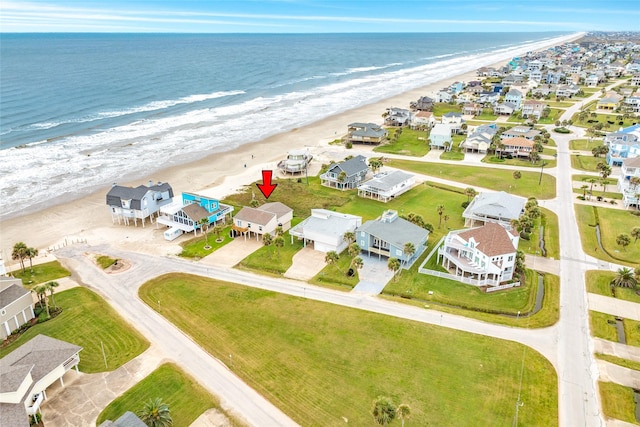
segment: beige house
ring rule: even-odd
[[[505,148],[495,150],[498,152],[501,152],[502,155],[507,154],[511,155],[515,157],[528,157],[533,150],[534,142],[525,138],[521,137],[517,137],[513,138],[508,138],[501,141]]]
[[[269,234],[274,235],[277,227],[282,227],[283,232],[291,229],[291,223],[293,215],[293,210],[280,202],[274,202],[272,203],[266,203],[258,208],[244,207],[237,213],[233,219],[232,229],[236,234],[250,237],[254,233],[257,241],[263,234]]]
[[[79,355],[82,347],[43,335],[38,335],[16,349],[0,360],[0,420],[2,425],[16,427],[29,426],[28,415],[34,415],[39,411],[41,403],[46,399],[46,389],[58,380],[64,387],[63,376],[73,368],[77,369],[80,360]]]
[[[35,317],[33,306],[33,300],[30,291],[23,287],[21,280],[7,277],[0,277],[0,337],[4,340],[15,330]]]

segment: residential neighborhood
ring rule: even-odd
[[[49,247],[31,248],[28,242],[12,242],[13,252],[0,263],[0,426],[146,425],[145,410],[171,410],[175,425],[207,426],[252,425],[339,425],[371,422],[369,391],[360,378],[371,376],[417,414],[406,425],[427,425],[430,411],[446,412],[451,425],[466,425],[447,408],[427,406],[410,383],[423,382],[465,400],[467,387],[501,415],[486,425],[596,425],[619,426],[640,424],[640,243],[640,40],[591,32],[580,39],[513,57],[501,66],[484,66],[441,83],[404,105],[388,106],[367,119],[349,116],[318,145],[288,151],[275,159],[248,159],[240,175],[227,177],[234,191],[222,195],[214,186],[205,189],[152,180],[137,186],[113,185],[99,196],[104,227],[123,236],[117,245],[91,234],[70,236]],[[488,376],[481,388],[467,380],[466,371]],[[74,421],[73,402],[84,402],[86,414]],[[440,346],[457,350],[432,358]],[[501,393],[487,393],[487,383],[501,387]],[[351,402],[354,395],[366,395],[365,402]],[[438,384],[451,380],[450,390]]]

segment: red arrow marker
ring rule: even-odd
[[[269,170],[262,170],[263,184],[256,184],[264,196],[268,199],[277,186],[279,184],[273,184],[271,183],[273,171]]]

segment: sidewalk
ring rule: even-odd
[[[588,293],[588,308],[591,310],[617,316],[628,319],[640,321],[640,304],[600,295],[591,293]]]

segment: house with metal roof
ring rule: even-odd
[[[31,292],[22,285],[22,280],[8,277],[0,277],[0,339],[5,340],[15,330],[35,317]]]
[[[326,172],[320,175],[321,185],[332,187],[339,189],[353,189],[363,182],[369,170],[366,157],[359,155],[347,160],[337,163],[332,163]]]
[[[313,249],[322,252],[328,252],[333,251],[340,253],[347,248],[348,243],[344,238],[345,233],[350,232],[355,232],[356,228],[362,224],[362,217],[323,209],[311,209],[311,216],[307,218],[289,230],[292,244],[294,237],[303,241],[304,248],[309,244],[313,244]]]
[[[449,124],[437,123],[431,130],[429,134],[429,144],[432,149],[436,148],[438,149],[447,150],[451,148],[452,143],[451,128]]]
[[[414,175],[397,170],[390,172],[382,172],[377,174],[371,179],[358,186],[358,196],[370,198],[384,202],[387,202],[392,199],[411,189],[415,183]]]
[[[484,224],[488,222],[495,222],[509,228],[511,220],[515,219],[519,219],[524,212],[526,199],[522,197],[512,195],[503,191],[493,193],[481,193],[476,196],[467,207],[463,213],[465,220],[465,227],[471,227],[480,224]]]
[[[244,206],[233,218],[232,230],[234,234],[249,237],[253,234],[257,240],[265,234],[275,235],[276,228],[281,226],[283,231],[288,231],[291,227],[291,223],[293,216],[293,210],[287,206],[280,202],[273,202],[271,203],[266,203],[256,208]]]
[[[401,261],[403,268],[409,268],[419,257],[425,249],[427,240],[429,235],[429,231],[410,222],[404,219],[399,217],[397,211],[391,210],[385,210],[379,218],[364,223],[357,229],[356,240],[362,251],[369,256],[373,254],[379,257],[396,258]],[[407,243],[411,243],[416,251],[412,254],[405,253],[404,248]]]
[[[169,228],[164,233],[165,240],[173,240],[180,235],[184,233],[194,232],[194,235],[203,228],[221,222],[225,222],[228,216],[230,218],[234,208],[231,206],[220,203],[216,198],[191,193],[183,192],[181,202],[176,202],[161,208],[161,214],[156,221],[156,225],[161,224]],[[208,220],[203,223],[204,219]]]
[[[388,135],[388,131],[379,125],[372,123],[364,123],[356,122],[348,125],[348,133],[346,139],[347,142],[355,143],[374,144],[379,144],[385,140]]]
[[[167,183],[158,182],[156,185],[150,180],[147,186],[143,185],[134,188],[121,186],[114,184],[106,196],[106,202],[112,217],[112,222],[115,223],[129,225],[132,218],[137,227],[137,221],[140,220],[144,228],[146,218],[151,219],[155,213],[157,215],[162,207],[172,203],[174,194],[171,186]]]
[[[74,367],[78,371],[79,355],[82,347],[43,335],[37,335],[4,357],[0,361],[0,420],[3,425],[14,427],[29,426],[28,416],[36,414],[39,410],[42,403],[46,398],[46,389],[57,380],[64,386],[63,376]]]
[[[499,224],[488,222],[480,227],[450,231],[445,238],[437,253],[437,261],[452,274],[456,280],[477,286],[498,286],[502,283],[513,279],[516,255],[519,238],[517,231],[509,231]]]

